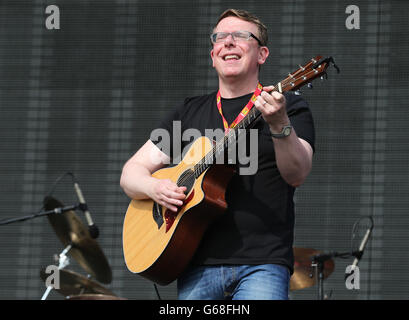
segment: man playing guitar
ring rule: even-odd
[[[244,114],[254,105],[261,113],[262,117],[253,128],[257,130],[258,170],[253,175],[241,175],[237,171],[227,186],[225,196],[227,207],[225,214],[212,223],[204,235],[188,267],[178,279],[178,299],[288,299],[289,280],[293,270],[294,192],[305,180],[311,169],[315,136],[312,115],[306,102],[299,96],[289,92],[281,93],[275,86],[262,87],[259,81],[260,66],[264,64],[269,55],[267,44],[267,29],[256,16],[243,10],[228,9],[220,16],[211,35],[212,47],[210,55],[219,80],[219,91],[198,97],[188,98],[162,121],[161,127],[171,132],[173,121],[181,121],[182,130],[197,128],[203,135],[206,128],[220,128],[228,132],[229,128],[240,122],[240,114]],[[168,154],[158,149],[157,141],[149,140],[124,164],[121,179],[121,187],[131,199],[149,199],[175,213],[184,204],[186,188],[169,179],[159,179],[152,176],[154,172],[166,166],[177,155],[172,154],[172,148]]]

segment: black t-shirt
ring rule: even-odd
[[[295,188],[287,184],[281,177],[276,164],[273,141],[267,123],[261,118],[252,129],[257,129],[258,149],[258,169],[254,175],[241,175],[237,172],[230,181],[226,190],[227,212],[214,222],[207,230],[193,259],[193,264],[256,264],[275,263],[287,266],[293,273],[293,265],[294,261],[293,252],[294,207],[293,198]],[[219,128],[224,131],[223,122],[216,105],[216,91],[208,95],[187,98],[182,105],[169,113],[160,123],[158,127],[165,129],[170,133],[170,141],[173,141],[173,121],[180,121],[182,134],[186,129],[193,128],[198,129],[203,136],[206,130]],[[300,96],[286,92],[287,112],[291,123],[298,137],[308,141],[313,148],[315,137],[313,119],[307,103]],[[230,99],[222,99],[222,111],[224,116],[229,124],[234,120],[253,94],[249,94],[241,97]],[[170,150],[162,150],[174,159],[179,157]],[[182,141],[182,149],[189,145],[191,141]],[[159,141],[151,138],[153,142],[160,146]],[[250,164],[236,164],[245,168]],[[247,155],[252,147],[247,145]]]

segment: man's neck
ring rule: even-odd
[[[233,79],[226,81],[223,79],[219,78],[219,87],[220,93],[222,98],[234,98],[238,97],[254,92],[257,86],[258,82],[258,78],[257,77],[253,79],[248,79],[244,81],[237,79]]]

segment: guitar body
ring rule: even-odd
[[[210,223],[223,213],[227,207],[225,199],[225,190],[234,172],[232,168],[224,165],[213,165],[194,179],[186,179],[186,172],[190,172],[196,163],[206,155],[213,146],[209,139],[205,137],[201,137],[194,142],[182,160],[177,166],[158,170],[152,176],[159,179],[169,179],[181,186],[184,180],[189,180],[186,200],[177,213],[160,206],[150,199],[142,200],[132,200],[126,213],[123,229],[123,249],[126,264],[129,270],[162,285],[168,284],[176,279],[189,263],[200,242],[203,235]]]

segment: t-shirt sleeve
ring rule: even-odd
[[[174,124],[176,127],[181,124],[184,111],[186,105],[186,101],[173,109],[168,111],[157,123],[152,131],[150,136],[150,140],[163,152],[173,159],[173,134]]]
[[[287,107],[287,113],[289,117],[291,123],[298,137],[308,142],[311,146],[315,153],[315,129],[312,114],[309,107],[307,102],[299,95],[297,95],[291,92],[286,93]]]

